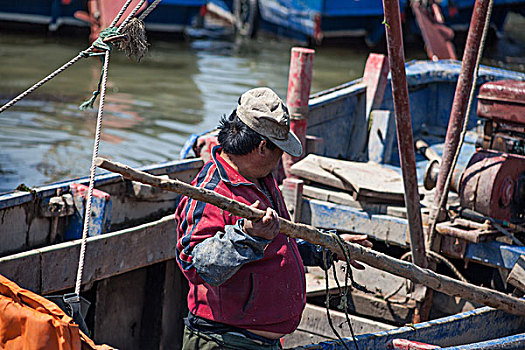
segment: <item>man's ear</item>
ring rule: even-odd
[[[266,140],[261,140],[257,148],[258,152],[260,155],[264,155],[266,154],[267,142]]]

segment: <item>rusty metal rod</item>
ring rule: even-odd
[[[412,255],[414,263],[419,266],[426,268],[428,264],[425,252],[425,242],[422,227],[418,187],[412,126],[409,105],[408,87],[406,79],[404,49],[403,43],[399,4],[398,0],[383,0],[388,51],[391,74],[391,81],[400,158],[405,194],[404,194],[408,220]]]
[[[451,170],[454,157],[460,141],[460,137],[466,114],[466,110],[472,85],[476,64],[490,3],[490,0],[476,0],[470,25],[460,73],[457,84],[452,108],[446,136],[443,154],[434,197],[434,205],[431,210],[430,215],[430,222],[432,223],[441,219],[441,213],[440,202],[442,196],[447,196],[445,185],[447,177]],[[438,250],[434,229],[428,234],[428,247],[433,250]]]

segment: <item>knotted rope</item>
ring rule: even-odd
[[[69,61],[29,88],[1,107],[0,108],[0,114],[6,110],[11,107],[43,85],[70,67],[81,59],[91,56],[86,53],[91,52],[94,48],[93,43],[89,48],[80,52],[74,57]],[[114,19],[109,28],[115,27],[127,8],[128,8],[132,0],[128,0],[123,6],[120,11]],[[119,27],[119,31],[128,23],[131,18],[138,10],[146,0],[142,0],[138,6],[136,6],[134,10],[127,18]],[[151,5],[151,10],[148,9],[148,15],[155,6]],[[141,15],[141,19],[145,18]],[[160,0],[156,2],[158,3]]]
[[[101,31],[99,36],[93,43],[91,47],[87,50],[81,52],[82,57],[92,57],[106,55],[106,53],[110,52],[112,48],[112,44],[109,42],[105,42],[104,39],[115,36],[119,34],[119,28],[110,27]],[[88,109],[93,108],[95,100],[100,93],[103,78],[104,70],[102,68],[97,88],[98,89],[93,92],[93,96],[88,100],[82,103],[79,107],[80,110],[84,110]]]

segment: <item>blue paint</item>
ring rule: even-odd
[[[501,338],[525,331],[525,317],[511,315],[488,307],[475,310],[417,324],[411,327],[402,327],[387,331],[360,335],[356,337],[359,349],[386,349],[389,343],[394,339],[406,339],[444,347],[485,341],[495,338]],[[329,341],[302,347],[304,349],[310,349],[337,350],[346,348],[337,341]],[[345,343],[351,349],[355,349],[352,338],[346,338]]]
[[[381,0],[369,0],[365,1],[345,0],[258,0],[259,18],[258,16],[259,30],[305,42],[314,39],[316,22],[316,18],[320,18],[320,25],[324,38],[335,37],[365,37],[370,44],[376,43],[384,36],[383,11],[383,5]],[[470,22],[474,0],[463,0],[461,1],[440,1],[440,5],[446,24],[454,26],[458,29],[466,29]],[[509,10],[520,12],[519,5],[525,3],[521,0],[496,0],[491,21],[499,30],[503,30],[503,25]],[[414,34],[420,34],[419,29],[413,18],[407,16],[406,30]],[[233,12],[233,0],[208,0],[214,3]],[[399,0],[400,11],[403,15],[409,9],[409,2],[405,0]]]
[[[88,236],[90,237],[102,234],[108,231],[111,223],[111,213],[112,203],[110,195],[100,190],[94,189],[91,202],[91,216],[89,222]],[[88,186],[75,184],[72,187],[73,198],[75,205],[75,213],[69,217],[68,224],[65,230],[64,237],[65,241],[81,238],[82,236],[86,206]]]
[[[406,219],[382,214],[372,214],[362,210],[343,205],[317,200],[303,199],[302,212],[309,211],[311,218],[311,225],[319,228],[328,229],[333,229],[352,232],[369,235],[371,238],[404,247],[408,246],[408,240],[406,235],[408,223]]]
[[[17,16],[24,15],[24,22],[31,23],[46,23],[52,26],[53,30],[57,29],[61,22],[71,23],[88,26],[86,22],[81,21],[74,18],[74,13],[79,10],[86,11],[85,5],[85,1],[79,0],[73,0],[68,4],[64,4],[59,0],[48,1],[32,0],[16,1],[0,0],[0,11],[4,16],[4,18],[9,18],[9,14],[13,15],[12,21],[20,21]],[[191,25],[194,18],[198,14],[201,7],[206,4],[206,0],[162,0],[157,7],[145,20],[146,26],[154,30],[159,30],[169,32],[182,32],[184,28]],[[155,0],[148,0],[149,5]]]
[[[443,348],[443,350],[502,350],[521,350],[525,349],[525,333],[520,334],[492,340],[471,344]]]
[[[525,247],[515,246],[493,241],[489,242],[485,242],[476,244],[468,244],[465,254],[465,258],[485,264],[508,269],[512,269],[520,256],[525,254]]]

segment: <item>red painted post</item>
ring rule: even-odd
[[[427,268],[427,263],[422,226],[416,168],[413,136],[409,104],[408,88],[406,79],[404,51],[401,25],[399,4],[398,0],[383,0],[386,28],[389,62],[390,62],[392,93],[393,95],[399,150],[405,193],[405,203],[407,210],[412,255],[414,263],[420,267]]]
[[[311,49],[295,47],[291,51],[291,57],[289,73],[287,100],[287,105],[291,119],[290,126],[291,130],[297,135],[303,146],[303,154],[299,157],[293,157],[285,153],[282,158],[284,170],[287,177],[292,177],[290,171],[290,166],[305,156],[306,142],[306,133],[308,109],[308,105],[312,79],[313,61],[315,51]]]
[[[453,159],[460,140],[460,137],[465,117],[466,110],[473,79],[476,62],[483,34],[483,30],[488,12],[490,0],[476,0],[472,16],[460,73],[457,84],[452,108],[446,136],[442,160],[438,176],[436,190],[434,196],[434,205],[430,213],[430,222],[441,219],[439,203],[441,197],[448,194],[448,189],[444,189],[447,176],[451,170]],[[440,240],[436,238],[435,232],[429,232],[427,244],[429,248],[438,252]]]
[[[366,115],[368,119],[373,109],[379,108],[382,102],[385,89],[388,79],[387,79],[390,68],[388,62],[388,58],[381,54],[370,53],[366,62],[363,77],[363,83],[365,83],[367,87],[366,92]]]

